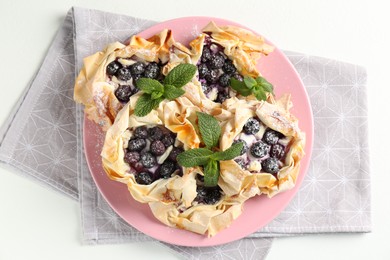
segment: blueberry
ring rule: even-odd
[[[248,148],[248,146],[246,142],[245,141],[241,139],[238,139],[234,141],[233,144],[239,143],[243,143],[243,147],[240,153],[240,155],[242,155],[247,152]]]
[[[106,69],[106,73],[111,76],[115,75],[120,68],[122,67],[121,63],[120,63],[117,61],[113,61],[107,65]]]
[[[212,88],[211,86],[207,85],[207,83],[202,83],[201,85],[203,93],[207,95],[207,94],[211,92]]]
[[[225,63],[222,68],[222,69],[225,73],[230,75],[234,74],[237,70],[232,61],[228,59],[224,61],[226,62]]]
[[[222,104],[226,99],[230,98],[229,94],[223,91],[221,92],[219,92],[217,96],[217,99],[215,101]]]
[[[208,83],[212,84],[217,82],[218,80],[218,70],[211,70],[210,69],[209,74],[206,75],[205,78]]]
[[[262,166],[262,170],[268,173],[275,174],[279,171],[279,167],[277,159],[272,157],[269,157],[261,163]]]
[[[264,134],[262,140],[269,144],[276,144],[281,136],[282,135],[278,132],[271,129],[268,129]]]
[[[165,146],[163,142],[159,140],[156,140],[151,143],[150,149],[151,153],[157,156],[163,155],[162,154],[166,151]]]
[[[144,72],[144,77],[153,79],[157,79],[160,73],[160,69],[159,65],[155,62],[152,62],[147,65]]]
[[[224,74],[220,76],[218,82],[219,82],[219,86],[220,85],[223,87],[227,87],[229,84],[230,80],[230,76],[228,74]]]
[[[203,183],[204,181],[204,176],[200,174],[198,174],[197,173],[196,178],[198,181]]]
[[[221,92],[218,92],[217,97],[214,101],[222,104],[224,101],[230,97],[229,94],[223,91],[219,91]]]
[[[140,158],[140,154],[138,152],[134,151],[132,152],[126,152],[124,159],[124,161],[130,165],[134,165],[135,163],[139,162]]]
[[[218,186],[214,187],[206,187],[202,186],[197,188],[197,195],[196,200],[203,203],[211,205],[215,204],[221,199],[222,195],[221,190]]]
[[[153,181],[153,179],[150,173],[148,172],[141,172],[136,175],[136,181],[138,184],[147,185],[151,184]]]
[[[178,155],[184,151],[182,148],[174,147],[170,153],[168,157],[171,161],[176,162],[177,162],[177,155]]]
[[[206,78],[210,73],[210,71],[206,64],[202,64],[198,66],[199,77],[202,78]]]
[[[175,140],[175,138],[170,134],[165,134],[162,138],[161,140],[165,147],[168,147],[174,144]]]
[[[202,57],[201,55],[201,60],[204,64],[205,63],[210,60],[211,60],[212,56],[212,52],[211,51],[208,47],[204,46],[203,48]]]
[[[137,93],[139,91],[137,87],[136,81],[140,78],[141,78],[141,75],[132,75],[133,79],[133,82],[132,80],[134,87],[135,85],[136,90],[135,93]]]
[[[161,139],[163,135],[163,132],[159,127],[155,126],[157,127],[149,128],[148,132],[149,134],[149,138],[152,140],[159,140]]]
[[[139,89],[136,87],[134,87],[132,93],[133,95],[137,93],[138,91],[139,93]]]
[[[225,62],[225,58],[220,54],[218,53],[213,56],[209,62],[209,64],[210,68],[214,69],[218,69],[222,68]]]
[[[134,136],[137,138],[147,138],[148,136],[148,131],[146,126],[141,126],[137,127],[134,131]]]
[[[118,79],[123,81],[127,81],[131,79],[131,74],[130,69],[126,67],[123,67],[121,68],[117,71],[116,76]]]
[[[137,162],[131,165],[137,172],[141,172],[146,170],[145,169],[142,163],[141,162]]]
[[[131,75],[141,75],[145,70],[145,66],[144,64],[140,62],[138,62],[134,63],[134,64],[130,66]]]
[[[251,146],[250,151],[253,156],[257,158],[261,158],[265,156],[269,153],[270,149],[270,146],[267,144],[261,141],[258,141]]]
[[[140,160],[142,164],[145,168],[150,168],[154,167],[157,163],[157,161],[155,157],[150,153],[148,152],[146,152],[141,155],[141,160]]]
[[[244,77],[243,79],[243,76],[238,73],[234,73],[233,76],[234,78],[240,81],[243,81]]]
[[[198,187],[200,186],[198,186],[196,190],[197,191],[197,195],[195,199],[195,200],[199,202],[203,202],[204,197],[206,197],[207,192],[207,188],[203,186]]]
[[[128,150],[131,151],[140,151],[146,147],[146,140],[141,138],[137,139],[131,139],[128,143]]]
[[[271,149],[270,155],[272,156],[270,157],[273,157],[277,159],[281,159],[284,156],[285,152],[285,151],[283,146],[279,144],[274,144]]]
[[[166,179],[170,177],[171,177],[172,173],[175,171],[176,167],[175,163],[171,161],[167,160],[160,166],[158,172],[161,177],[162,178]]]
[[[132,91],[131,87],[128,85],[120,85],[115,91],[114,93],[117,99],[122,102],[127,103],[129,100],[131,95],[133,94]]]
[[[245,169],[247,165],[245,160],[242,158],[238,158],[234,160],[241,168]]]
[[[257,119],[253,118],[249,118],[245,124],[243,128],[244,132],[249,135],[252,134],[254,135],[255,134],[260,130],[260,123]]]

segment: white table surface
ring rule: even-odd
[[[388,61],[390,57],[390,20],[386,1],[311,1],[307,0],[291,1],[231,1],[189,0],[183,1],[165,0],[155,1],[149,0],[135,1],[112,0],[108,1],[84,0],[49,1],[45,0],[24,1],[20,0],[0,0],[0,22],[1,26],[0,45],[1,56],[0,65],[1,80],[0,105],[0,123],[4,120],[27,84],[36,71],[67,11],[73,5],[126,14],[139,17],[161,21],[184,16],[199,15],[220,17],[232,20],[248,26],[264,35],[282,49],[291,50],[337,59],[366,66],[370,80],[368,85],[372,188],[372,210],[373,232],[369,234],[349,234],[315,235],[276,239],[266,260],[291,259],[390,259],[390,248],[388,244],[390,231],[390,191],[388,182],[390,173],[387,165],[390,145],[386,126],[389,126],[389,110],[390,86],[389,82],[390,68]],[[86,246],[81,244],[81,234],[80,211],[76,202],[23,178],[8,170],[0,168],[0,259],[178,259],[178,256],[167,249],[152,243],[134,243],[114,245]]]

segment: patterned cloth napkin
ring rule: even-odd
[[[151,26],[154,22],[127,16],[80,8],[72,8],[68,13],[49,50],[37,75],[26,89],[10,115],[0,130],[0,163],[5,167],[79,201],[81,207],[83,227],[83,241],[88,244],[117,243],[136,241],[149,241],[153,239],[137,231],[121,219],[108,205],[98,191],[88,170],[83,152],[82,139],[82,128],[83,116],[82,107],[74,103],[73,98],[74,79],[82,65],[82,58],[104,48],[106,44],[115,41],[124,41],[130,36]],[[287,208],[273,221],[264,228],[244,239],[220,246],[203,248],[191,247],[183,247],[164,244],[188,259],[204,259],[227,256],[237,259],[265,259],[272,243],[272,237],[311,233],[338,232],[371,232],[369,155],[367,129],[366,72],[362,67],[337,61],[290,52],[285,52],[301,76],[310,98],[314,116],[315,132],[313,153],[310,167],[299,191]]]

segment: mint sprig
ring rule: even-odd
[[[218,122],[215,118],[210,115],[203,113],[197,112],[198,121],[199,129],[200,132],[203,140],[207,148],[211,149],[213,147],[217,146],[221,132],[221,128]]]
[[[221,128],[217,120],[213,117],[205,113],[197,112],[199,130],[202,138],[207,148],[201,148],[191,149],[181,153],[177,156],[177,160],[180,165],[184,167],[204,166],[204,186],[209,187],[216,186],[218,182],[220,171],[220,161],[231,160],[240,155],[243,145],[242,141],[233,145],[225,151],[215,151],[218,145],[221,132]]]
[[[154,79],[146,78],[141,78],[136,81],[137,87],[144,92],[137,101],[135,107],[134,114],[141,117],[145,116],[158,106],[164,99],[173,100],[183,95],[186,92],[181,88],[193,78],[195,74],[197,69],[195,65],[189,64],[180,64],[171,70],[167,75],[162,83]]]
[[[149,112],[158,107],[158,106],[163,99],[163,98],[156,99],[152,99],[151,95],[149,94],[143,94],[137,101],[136,106],[134,112],[136,115],[141,117],[144,116],[145,116],[150,113]]]
[[[242,82],[234,78],[230,78],[230,86],[240,94],[243,96],[248,96],[252,94],[259,100],[266,100],[267,98],[266,92],[273,94],[273,85],[266,80],[265,78],[260,76],[256,78],[248,77],[250,76],[245,76]]]

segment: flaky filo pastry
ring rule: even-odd
[[[280,142],[285,146],[285,154],[280,161],[280,168],[276,173],[272,174],[264,171],[260,162],[251,156],[244,154],[244,158],[248,160],[245,169],[236,160],[225,161],[221,162],[221,170],[219,184],[228,196],[234,196],[238,194],[246,194],[248,197],[254,194],[265,194],[269,197],[272,197],[279,193],[294,187],[299,173],[300,161],[304,155],[305,135],[298,127],[298,121],[289,111],[292,105],[290,99],[290,95],[284,95],[277,101],[270,95],[267,101],[247,100],[241,100],[233,98],[224,103],[222,109],[218,109],[214,111],[214,116],[219,120],[223,122],[222,128],[223,130],[220,145],[221,150],[227,149],[238,137],[249,142],[255,142],[261,140],[264,134],[268,130],[273,130],[284,135]],[[259,132],[254,136],[250,137],[242,132],[245,124],[249,119],[254,117],[261,121],[261,127]],[[247,143],[249,155],[251,143]]]
[[[135,104],[140,94],[136,94],[124,108],[119,112],[113,125],[107,130],[105,141],[101,155],[104,169],[109,177],[111,179],[125,184],[134,199],[142,203],[148,203],[155,217],[168,226],[187,230],[201,234],[212,236],[229,225],[241,214],[243,202],[247,199],[246,194],[240,196],[228,197],[221,190],[221,198],[211,205],[197,201],[199,180],[199,176],[204,175],[201,167],[181,168],[182,170],[175,173],[168,178],[160,178],[147,185],[138,183],[136,179],[137,174],[124,159],[127,145],[133,134],[132,129],[142,126],[152,127],[157,126],[163,126],[176,134],[176,142],[182,145],[185,150],[199,147],[201,141],[196,128],[196,112],[201,110],[192,104],[187,98],[181,97],[173,101],[164,101],[154,110],[144,117],[138,117],[133,114]],[[162,155],[156,159],[162,164],[166,156]]]
[[[221,54],[227,61],[232,62],[236,71],[228,76],[241,78],[244,76],[256,77],[262,74],[257,69],[258,60],[263,56],[265,56],[273,51],[274,47],[266,43],[265,39],[248,30],[234,26],[217,26],[214,22],[210,22],[206,27],[202,29],[202,33],[196,38],[190,42],[191,56],[190,58],[191,63],[199,67],[210,63],[203,60],[204,58],[202,55],[206,44],[211,49],[212,54]],[[221,91],[221,86],[217,87],[218,82],[210,83],[203,78],[200,71],[194,83],[186,86],[186,96],[194,103],[208,112],[215,108],[220,106],[223,101],[218,99],[218,87]],[[237,96],[237,92],[227,86],[225,91],[227,98]],[[218,77],[227,73],[226,70],[220,69],[214,69]],[[211,85],[211,90],[206,90],[203,84]],[[242,95],[238,98],[245,98]]]
[[[262,56],[267,55],[273,51],[274,47],[266,43],[265,39],[263,37],[259,36],[248,30],[235,26],[217,26],[214,22],[210,22],[207,26],[202,29],[202,33],[190,43],[192,54],[192,61],[194,64],[198,63],[201,57],[204,44],[207,37],[212,43],[216,43],[223,47],[223,52],[233,63],[242,75],[256,77],[260,75],[260,72],[258,71],[256,66],[258,61]]]
[[[185,168],[182,177],[175,173],[171,178],[165,179],[161,178],[148,185],[138,184],[135,178],[135,172],[124,159],[128,143],[133,135],[132,129],[142,126],[152,127],[159,126],[163,126],[176,135],[175,144],[186,149],[195,148],[199,147],[200,140],[191,122],[195,113],[200,110],[195,107],[185,98],[179,98],[174,101],[162,101],[157,108],[144,117],[137,117],[133,113],[136,102],[141,94],[137,92],[118,114],[113,125],[107,130],[104,144],[101,152],[103,167],[109,178],[113,180],[121,182],[127,185],[130,192],[134,199],[140,202],[145,203],[153,201],[176,201],[181,199],[185,202],[190,201],[196,196],[192,189],[186,189],[186,186],[194,186],[194,179],[190,177]],[[171,149],[168,148],[165,154],[158,157],[158,164],[161,165],[167,157]]]
[[[150,202],[149,205],[155,217],[168,226],[186,230],[201,234],[207,234],[210,238],[222,230],[228,227],[236,218],[240,216],[243,210],[243,203],[239,198],[224,196],[215,204],[210,205],[198,203],[193,200],[189,206],[187,206],[183,203],[171,202]],[[190,168],[192,171],[191,177],[195,178],[197,174],[201,174],[201,169],[198,167],[194,168]],[[196,195],[196,186],[194,190]]]
[[[122,85],[135,85],[132,79],[122,81],[117,77],[107,74],[107,66],[112,62],[116,61],[123,66],[130,66],[137,61],[145,63],[157,63],[164,67],[168,63],[170,59],[180,59],[185,61],[185,56],[188,56],[189,50],[183,45],[175,41],[170,30],[165,29],[158,34],[146,39],[139,36],[132,36],[128,45],[116,42],[110,44],[102,51],[96,53],[84,59],[84,65],[79,74],[75,82],[74,97],[75,101],[84,105],[86,114],[89,119],[97,123],[105,131],[111,126],[114,121],[117,114],[127,101],[120,101],[115,95],[115,90]],[[162,67],[161,71],[164,76],[167,70]],[[132,88],[133,95],[137,90]]]

